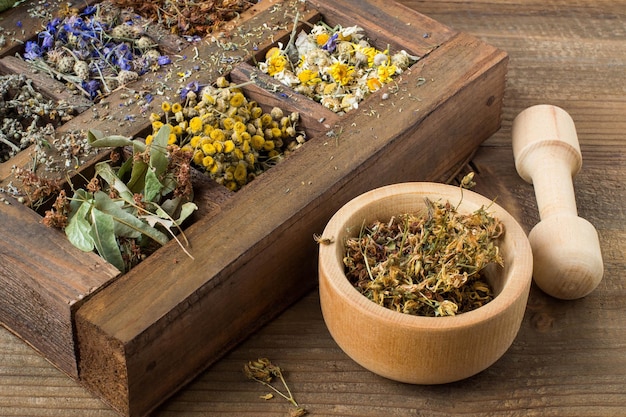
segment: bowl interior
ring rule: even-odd
[[[329,222],[324,232],[324,237],[332,236],[337,244],[320,247],[320,259],[333,259],[327,270],[332,276],[333,283],[344,296],[359,304],[368,303],[376,305],[375,314],[404,316],[393,320],[408,321],[415,325],[427,325],[434,320],[440,325],[442,319],[446,319],[446,326],[463,325],[483,317],[497,314],[527,291],[530,279],[528,272],[529,262],[532,270],[532,261],[530,257],[530,248],[525,234],[515,219],[502,208],[485,197],[468,190],[461,191],[459,187],[433,183],[404,183],[380,188],[364,194],[351,201],[338,211]],[[425,198],[444,203],[448,201],[454,205],[459,204],[459,212],[470,212],[485,207],[487,211],[503,223],[505,230],[504,236],[500,239],[499,244],[505,267],[491,265],[483,271],[494,292],[495,298],[485,305],[475,310],[449,317],[420,317],[399,313],[373,303],[352,286],[344,274],[343,258],[344,254],[344,244],[347,238],[358,236],[362,227],[376,220],[384,221],[401,214],[423,212],[426,208]]]

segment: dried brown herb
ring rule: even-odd
[[[449,316],[473,310],[491,301],[494,296],[490,286],[484,277],[483,270],[488,264],[504,264],[496,241],[504,234],[503,224],[488,213],[484,207],[468,214],[459,213],[449,202],[443,203],[426,199],[427,213],[405,214],[392,218],[386,222],[376,221],[363,227],[359,236],[347,240],[344,261],[346,275],[352,284],[367,297],[378,304],[403,313],[424,316]]]
[[[258,1],[248,0],[211,0],[207,1],[173,0],[114,0],[113,3],[122,8],[131,8],[146,18],[162,24],[175,34],[183,36],[198,36],[202,37],[216,30],[222,23],[232,20],[240,13],[253,6]]]

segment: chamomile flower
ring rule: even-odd
[[[309,33],[302,31],[296,37],[294,44],[297,50],[299,58],[297,62],[288,62],[288,55],[281,44],[268,50],[265,61],[258,64],[260,69],[282,83],[291,87],[297,92],[317,101],[333,111],[342,113],[358,108],[358,103],[368,95],[379,90],[397,76],[420,58],[409,54],[404,50],[391,55],[388,49],[379,50],[366,39],[363,29],[358,26],[345,27],[337,26],[332,28],[322,22],[313,26]]]

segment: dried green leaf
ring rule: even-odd
[[[94,242],[90,234],[91,226],[86,217],[93,205],[88,201],[84,200],[79,203],[72,201],[72,204],[77,208],[72,210],[72,214],[65,229],[66,236],[73,245],[82,251],[89,252],[94,249]]]
[[[125,272],[125,266],[119,246],[116,238],[115,229],[115,222],[112,216],[101,211],[94,207],[91,211],[91,220],[92,220],[90,232],[99,255],[122,272]]]
[[[124,210],[117,204],[105,193],[101,191],[99,191],[94,194],[95,198],[95,207],[104,212],[112,216],[115,221],[148,237],[163,245],[169,241],[168,236],[152,227],[143,221],[134,213]]]

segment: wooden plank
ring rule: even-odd
[[[7,203],[0,206],[0,250],[0,320],[62,370],[74,378],[78,378],[78,367],[75,354],[75,345],[73,331],[73,315],[83,299],[104,286],[119,274],[117,270],[94,253],[84,253],[73,246],[63,233],[49,228],[41,224],[41,217],[7,195]]]
[[[440,180],[472,153],[479,143],[499,128],[507,55],[467,35],[457,35],[431,53],[428,59],[398,79],[398,90],[388,102],[377,96],[371,98],[361,111],[350,113],[334,128],[335,137],[315,137],[301,149],[236,194],[209,223],[197,222],[186,230],[196,261],[185,258],[171,243],[92,298],[78,311],[76,323],[81,361],[81,377],[85,385],[98,392],[125,415],[146,414],[167,395],[222,355],[256,328],[314,287],[315,245],[311,237],[340,205],[357,194],[373,187],[402,180]],[[150,382],[162,381],[157,388]]]

